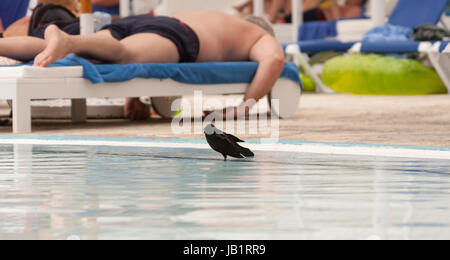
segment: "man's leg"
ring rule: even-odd
[[[156,34],[137,34],[126,38],[121,41],[127,54],[122,63],[153,63],[151,62],[160,63],[174,63],[179,62],[180,58],[176,46],[171,41]],[[149,111],[149,107],[141,102],[138,98],[131,98],[126,100],[126,104],[124,110],[125,117],[134,120],[147,120],[150,116]]]
[[[36,54],[37,55],[45,49],[46,43],[44,40],[38,38],[32,37],[23,36],[23,37],[0,38],[0,56],[26,61],[35,59]]]
[[[176,46],[173,42],[168,39],[156,34],[145,33],[141,33],[130,36],[120,41],[123,46],[125,54],[122,59],[121,63],[129,64],[130,63],[176,63],[180,61],[180,57]]]
[[[92,35],[82,36],[78,35],[74,36],[67,34],[54,25],[50,25],[45,32],[45,40],[47,44],[46,49],[35,58],[35,66],[45,67],[58,60],[63,58],[72,53],[79,55],[87,55],[96,59],[112,63],[120,64],[141,63],[166,63],[179,61],[179,55],[176,46],[169,40],[158,35],[148,33],[136,34],[119,41],[112,36],[109,30],[104,30]]]
[[[49,25],[45,31],[45,38],[46,46],[44,50],[35,57],[35,66],[46,67],[58,60],[63,58],[72,53],[80,55],[88,55],[96,59],[97,59],[113,63],[120,63],[124,54],[123,46],[119,41],[114,38],[108,30],[104,30],[91,35],[70,35],[64,32],[54,25]]]
[[[47,46],[44,51],[37,56],[35,60],[35,65],[44,67],[72,53],[80,55],[88,55],[93,58],[119,64],[142,63],[174,63],[180,60],[178,50],[175,44],[169,40],[158,35],[148,33],[136,34],[119,41],[114,38],[108,30],[105,30],[92,35],[84,36],[72,36],[67,34],[60,30],[55,26],[49,26],[46,31],[45,35]],[[147,119],[149,116],[143,104],[136,98],[128,99],[125,109],[126,117],[138,120]]]

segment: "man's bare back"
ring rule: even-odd
[[[222,13],[213,11],[193,11],[189,12],[179,12],[172,16],[191,26],[198,36],[200,41],[200,52],[197,62],[214,61],[244,61],[250,59],[250,51],[256,42],[264,36],[269,34],[265,30],[240,18]]]

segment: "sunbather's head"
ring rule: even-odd
[[[256,16],[248,16],[250,17],[246,17],[245,20],[256,25],[257,25],[262,28],[266,31],[270,33],[271,35],[275,37],[275,33],[272,27],[269,22],[264,19],[264,18]]]

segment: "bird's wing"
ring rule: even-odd
[[[254,153],[249,149],[241,146],[237,143],[239,142],[243,142],[243,141],[233,135],[225,134],[223,136],[233,149],[233,153],[238,154],[239,154],[238,158],[249,157],[254,157]]]
[[[249,157],[253,157],[255,156],[253,152],[249,149],[241,146],[239,144],[235,143],[234,145],[234,149],[238,152],[244,157],[248,158]]]
[[[216,135],[223,143],[223,147],[226,151],[228,155],[237,158],[244,158],[244,156],[241,151],[240,147],[234,139],[229,136],[230,135],[223,133],[225,134],[220,135]]]
[[[228,137],[235,142],[241,143],[246,142],[242,140],[237,137],[230,134],[226,134],[227,138]]]
[[[225,135],[219,135],[215,134],[217,135],[206,135],[208,143],[214,151],[219,152],[219,153],[228,155],[232,157],[239,158],[243,158],[243,156],[239,153],[235,147],[236,143],[237,142],[230,142],[229,138]]]
[[[249,149],[240,146],[238,143],[243,142],[242,140],[232,135],[223,132],[220,135],[216,130],[216,134],[210,135],[205,134],[207,140],[209,145],[216,151],[222,154],[237,158],[254,157],[253,152]]]

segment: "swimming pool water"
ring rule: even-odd
[[[450,239],[450,160],[406,159],[379,157],[329,155],[277,152],[257,152],[255,159],[223,162],[220,155],[203,149],[136,148],[28,145],[0,145],[0,239],[348,239]]]

